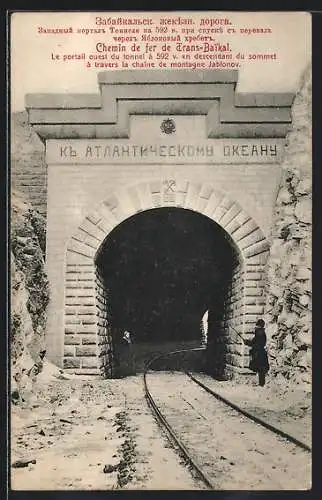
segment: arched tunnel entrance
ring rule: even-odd
[[[200,345],[206,340],[208,357],[207,369],[214,375],[220,376],[224,373],[227,360],[227,342],[223,341],[229,334],[229,322],[234,314],[239,314],[237,296],[234,290],[238,284],[241,266],[239,253],[230,237],[219,225],[209,218],[195,211],[174,207],[164,207],[140,212],[122,222],[110,232],[98,250],[95,260],[97,279],[98,324],[101,341],[101,355],[105,360],[105,376],[120,376],[142,371],[145,362],[153,353]],[[123,339],[124,331],[130,332],[132,343],[130,347]],[[205,320],[207,316],[207,327],[205,332]]]

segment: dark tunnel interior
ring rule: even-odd
[[[231,277],[234,259],[236,252],[223,229],[209,218],[196,212],[179,208],[160,208],[141,212],[123,222],[108,235],[97,254],[96,263],[108,294],[109,316],[114,329],[130,331],[134,342],[156,342],[200,339],[200,325],[203,314],[207,309],[211,309],[212,315],[219,320],[223,313],[223,298]]]

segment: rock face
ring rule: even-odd
[[[11,340],[11,371],[13,388],[21,383],[23,373],[32,366],[34,362],[39,362],[39,353],[46,348],[44,339],[46,319],[46,308],[49,300],[48,283],[44,269],[45,235],[45,222],[42,216],[33,209],[17,192],[13,192],[11,198]]]
[[[311,113],[311,71],[307,70],[303,78],[301,89],[295,98],[293,106],[293,122],[292,129],[288,135],[286,149],[282,167],[283,171],[281,184],[276,202],[274,223],[271,235],[271,250],[267,270],[267,293],[266,316],[272,374],[280,374],[289,379],[310,383],[311,377],[311,322],[312,318],[311,297],[312,190]]]

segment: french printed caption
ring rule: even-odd
[[[79,50],[64,52],[62,44],[58,44],[60,48],[51,52],[50,59],[56,63],[73,63],[82,64],[89,69],[161,69],[200,69],[205,68],[238,69],[245,61],[278,62],[278,52],[274,48],[274,30],[269,26],[240,26],[233,23],[229,17],[202,17],[181,15],[165,16],[155,19],[151,17],[135,17],[97,15],[90,26],[37,26],[38,34],[44,36],[68,37],[80,42]],[[243,50],[241,40],[247,37],[265,38],[266,50],[256,51]]]

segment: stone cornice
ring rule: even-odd
[[[288,93],[257,93],[252,94],[236,93],[237,71],[206,70],[202,71],[168,70],[159,71],[142,70],[138,71],[119,71],[98,73],[100,93],[96,94],[30,94],[25,97],[30,122],[41,138],[129,138],[130,115],[143,114],[167,115],[176,114],[184,114],[206,115],[207,132],[208,138],[225,137],[286,137],[291,121],[291,106],[295,95]]]

